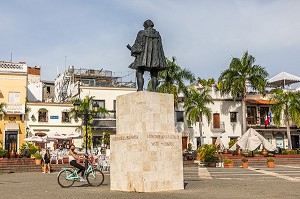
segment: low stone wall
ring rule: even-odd
[[[35,159],[31,158],[0,158],[0,167],[12,165],[28,165],[35,164]]]

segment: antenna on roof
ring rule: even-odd
[[[66,70],[66,62],[67,56],[65,56],[65,72]]]
[[[11,60],[10,60],[12,63],[12,56],[13,56],[11,52]]]

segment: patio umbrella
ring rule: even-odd
[[[287,85],[289,85],[300,82],[300,77],[284,72],[282,72],[273,77],[268,80],[267,81],[270,86],[280,87],[278,86],[280,86],[284,88]]]
[[[225,147],[220,137],[221,136],[218,136],[215,143],[216,147],[219,147],[220,150],[224,150],[225,148]]]
[[[51,134],[48,134],[48,140],[61,139],[70,139],[66,136],[58,133],[52,133],[54,134],[49,133]]]
[[[270,151],[274,151],[276,148],[254,129],[253,128],[249,128],[245,134],[229,149],[232,150],[236,150],[237,146],[236,148],[237,144],[241,149],[246,150],[252,151],[262,144],[266,150]]]
[[[47,142],[47,138],[45,137],[36,136],[32,136],[32,137],[25,138],[24,141],[33,142],[39,142],[43,143]]]
[[[69,133],[71,134],[64,135],[68,138],[70,138],[74,139],[78,138],[82,138],[82,135],[73,133]]]

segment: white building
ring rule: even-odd
[[[128,83],[120,82],[120,78],[112,76],[113,73],[110,71],[94,70],[76,69],[71,65],[68,70],[64,74],[60,74],[55,81],[55,101],[68,101],[73,98],[77,98],[84,99],[86,96],[93,97],[94,102],[98,102],[99,106],[107,109],[110,113],[107,115],[99,115],[98,117],[94,117],[93,126],[92,124],[93,132],[93,147],[96,147],[102,139],[105,133],[116,134],[116,100],[117,96],[123,95],[131,93],[136,92],[135,83],[129,82]]]
[[[228,142],[233,139],[238,139],[242,134],[242,104],[240,98],[234,101],[231,96],[221,96],[219,91],[216,91],[214,87],[211,87],[211,91],[210,94],[213,100],[214,104],[209,104],[208,106],[212,111],[212,122],[208,123],[207,117],[203,116],[202,129],[202,135],[204,139],[204,144],[212,144],[216,142],[217,137],[220,137],[223,144],[228,148]],[[200,141],[199,122],[195,123],[197,124],[190,128],[189,141],[192,145],[195,150],[200,145]],[[195,88],[200,89],[198,86]]]
[[[73,108],[73,104],[68,103],[38,102],[28,102],[27,106],[29,110],[27,114],[26,137],[30,137],[34,135],[42,136],[46,136],[52,134],[58,133],[59,134],[63,134],[67,135],[72,133],[76,134],[80,134],[82,135],[80,130],[81,122],[80,120],[75,121],[73,117],[69,113],[72,108]],[[70,143],[74,143],[78,147],[82,146],[82,139],[67,139],[65,140],[58,140],[47,143],[47,147],[49,147],[52,149],[56,148],[60,145],[63,145],[68,148]],[[46,144],[39,144],[44,148]]]

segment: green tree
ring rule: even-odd
[[[266,81],[268,74],[266,70],[262,67],[258,65],[254,65],[255,59],[251,54],[250,56],[246,50],[241,59],[239,58],[232,58],[230,65],[228,69],[222,72],[218,80],[218,84],[217,85],[220,91],[221,95],[230,94],[235,101],[239,94],[242,98],[242,134],[246,132],[246,87],[251,85],[253,89],[258,91],[261,93],[265,93]]]
[[[276,90],[275,94],[274,95],[271,99],[276,103],[274,104],[273,104],[271,109],[273,114],[273,119],[274,123],[278,126],[280,126],[282,119],[287,129],[288,146],[288,149],[292,149],[291,135],[290,130],[290,126],[293,124],[297,124],[295,125],[300,126],[300,92],[284,92],[281,90]]]
[[[185,85],[184,81],[189,81],[191,84],[194,80],[195,82],[195,77],[193,73],[187,69],[183,69],[177,64],[176,63],[176,58],[172,56],[172,60],[167,59],[167,65],[168,65],[167,69],[160,72],[158,76],[159,82],[161,82],[156,90],[161,93],[166,93],[173,94],[174,96],[174,106],[177,107],[178,105],[178,94],[182,91],[185,95],[187,92],[187,88]],[[147,88],[151,88],[151,84],[149,84]]]
[[[77,117],[81,118],[82,124],[82,125],[81,129],[84,135],[83,137],[86,138],[86,131],[87,133],[88,143],[88,147],[89,149],[92,145],[92,137],[93,139],[92,132],[93,116],[94,116],[100,113],[101,114],[107,114],[108,112],[105,108],[101,107],[99,107],[99,111],[97,112],[96,112],[92,109],[94,101],[93,97],[86,96],[84,99],[79,99],[79,98],[71,100],[72,103],[76,102],[75,101],[79,103],[79,108],[76,112],[75,109],[76,108],[72,108],[70,113],[76,117]],[[87,122],[85,125],[85,116],[87,116]],[[86,139],[84,139],[84,147],[86,144]],[[87,128],[87,132],[86,130]]]
[[[209,93],[210,91],[211,90],[206,88],[198,90],[191,88],[187,95],[185,100],[184,107],[186,111],[187,117],[187,121],[191,124],[193,125],[199,122],[199,126],[200,140],[201,146],[204,142],[204,141],[202,133],[202,125],[203,117],[204,115],[207,119],[209,124],[211,122],[212,118],[212,113],[211,109],[207,107],[210,104],[214,104],[212,98]]]

